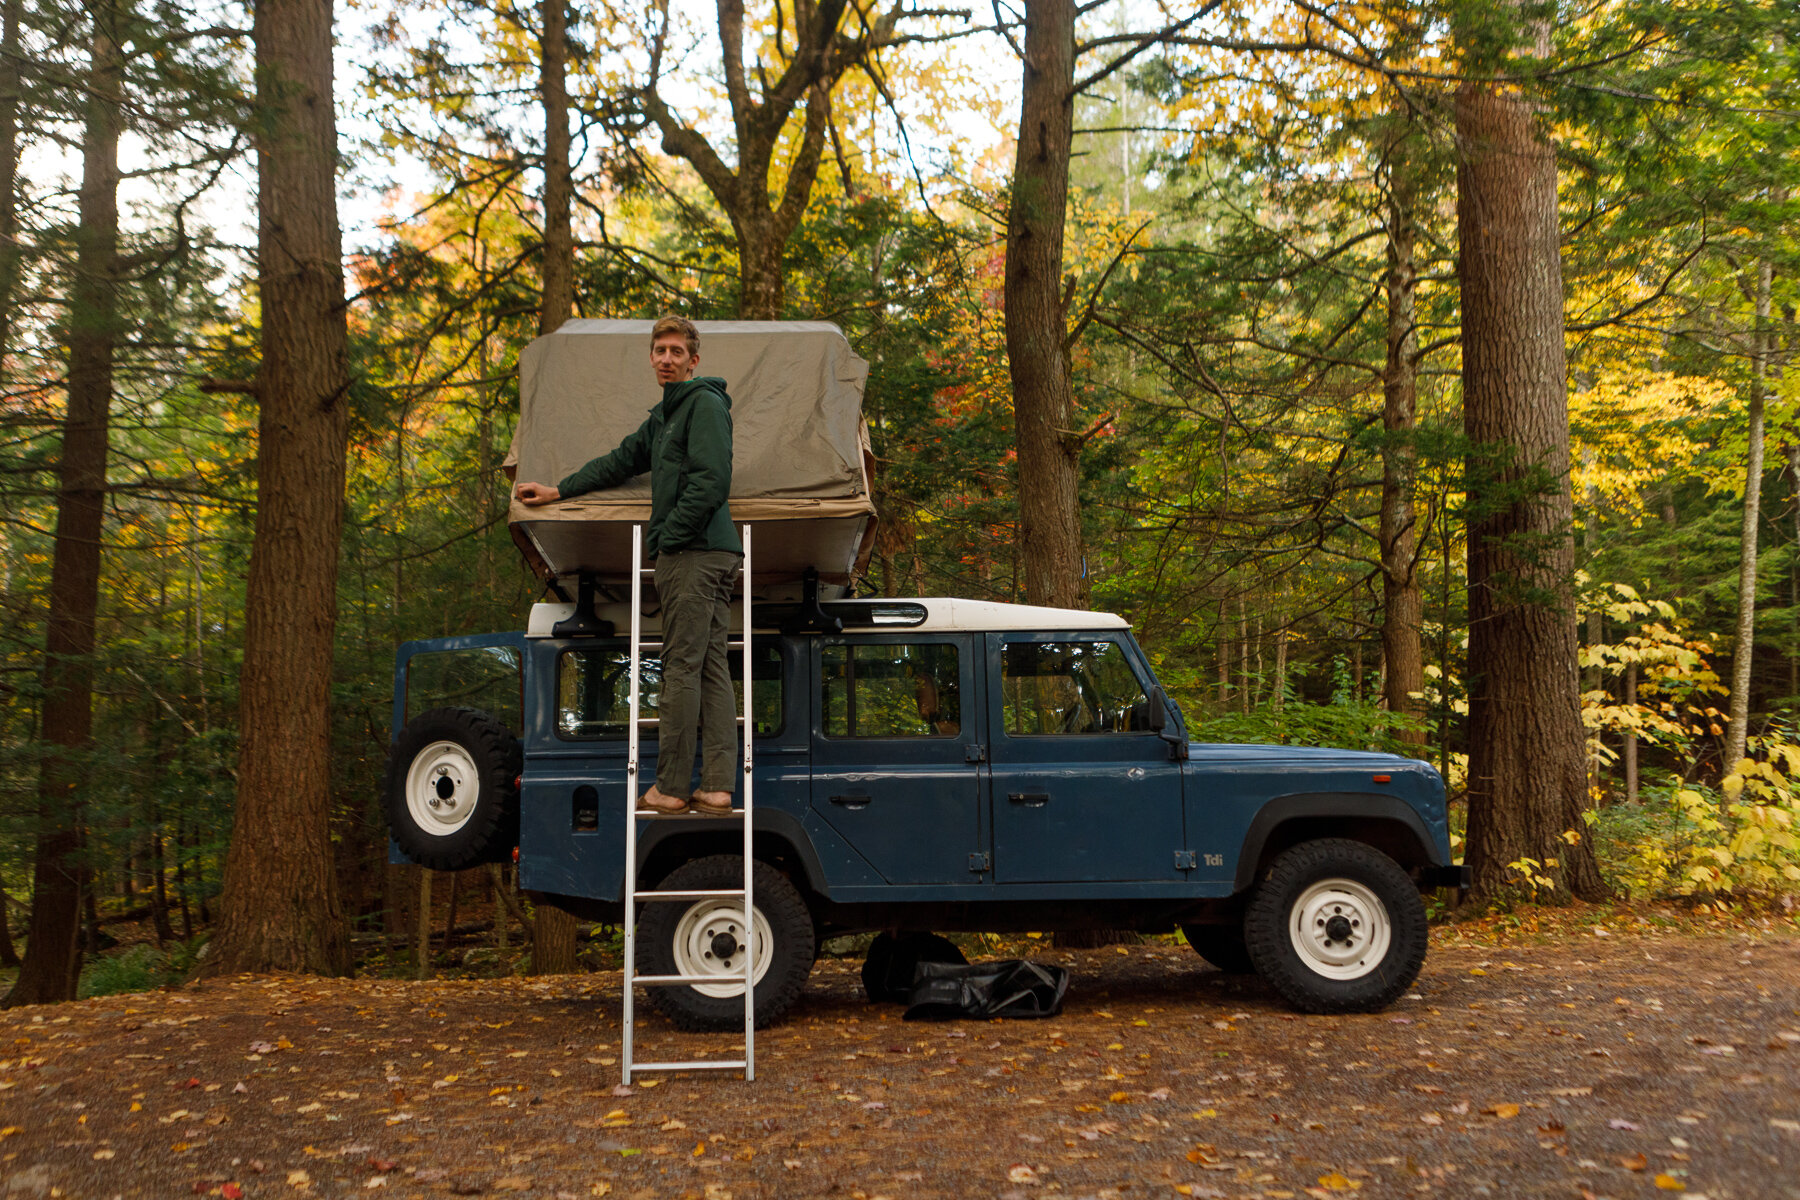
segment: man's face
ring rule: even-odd
[[[660,385],[692,378],[698,365],[699,357],[698,352],[690,352],[685,336],[677,331],[660,335],[654,340],[651,351],[653,370]]]

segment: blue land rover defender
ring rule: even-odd
[[[1443,778],[1427,763],[1371,752],[1194,742],[1123,619],[1107,614],[948,599],[815,601],[755,608],[749,661],[754,752],[755,1007],[758,1025],[776,1020],[795,1002],[825,937],[871,929],[904,937],[938,931],[1176,930],[1221,970],[1258,972],[1292,1005],[1309,1012],[1360,1012],[1387,1006],[1417,978],[1428,944],[1422,891],[1462,881],[1450,853]],[[398,650],[386,811],[397,848],[414,862],[449,871],[517,855],[520,886],[582,917],[618,923],[623,913],[629,643],[604,631],[628,625],[624,606],[597,606],[593,634],[557,634],[575,604],[536,604],[525,632],[408,642]],[[701,899],[645,905],[637,930],[638,969],[648,974],[720,975],[720,984],[655,988],[650,999],[682,1028],[729,1028],[742,1022],[742,900]],[[743,834],[738,820],[687,816],[644,820],[637,834],[639,887],[699,891],[741,886]],[[643,756],[653,759],[659,669],[652,650],[643,661]],[[731,655],[740,690],[744,655]]]

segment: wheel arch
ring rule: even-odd
[[[1382,851],[1408,871],[1437,865],[1432,838],[1422,817],[1413,807],[1397,797],[1364,793],[1311,793],[1280,797],[1266,803],[1249,825],[1241,848],[1234,879],[1234,891],[1241,893],[1252,887],[1275,857],[1297,844],[1321,838],[1343,838],[1364,843]]]
[[[742,854],[743,834],[736,822],[723,818],[705,823],[656,821],[640,837],[639,889],[651,889],[685,861],[720,854]],[[796,817],[778,810],[756,812],[753,833],[753,857],[772,865],[788,876],[804,896],[824,898],[827,893],[823,869],[811,842]]]

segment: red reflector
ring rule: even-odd
[[[522,785],[522,775],[515,776],[515,779],[513,785],[514,790],[517,791],[521,789]]]
[[[512,850],[511,857],[514,864],[517,864],[519,860],[519,849],[516,845]]]
[[[1384,784],[1391,782],[1391,775],[1379,774],[1372,776],[1373,783]]]

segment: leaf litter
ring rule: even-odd
[[[1614,926],[1604,942],[1589,938],[1581,927],[1503,947],[1443,929],[1413,996],[1383,1014],[1323,1017],[1292,1014],[1259,981],[1217,973],[1182,946],[1154,943],[1091,952],[1032,947],[1075,972],[1069,1005],[1061,1018],[952,1028],[901,1023],[898,1010],[863,1003],[854,961],[822,960],[791,1019],[759,1034],[756,1082],[715,1074],[620,1078],[618,974],[453,983],[244,977],[167,992],[0,1013],[0,1189],[24,1190],[40,1178],[70,1195],[504,1195],[735,1198],[830,1194],[848,1197],[1313,1195],[1621,1194],[1633,1188],[1748,1196],[1800,1156],[1800,943],[1768,936],[1746,962],[1740,939]],[[637,1023],[637,1054],[725,1057],[737,1051],[734,1035],[682,1035],[649,1013]]]

